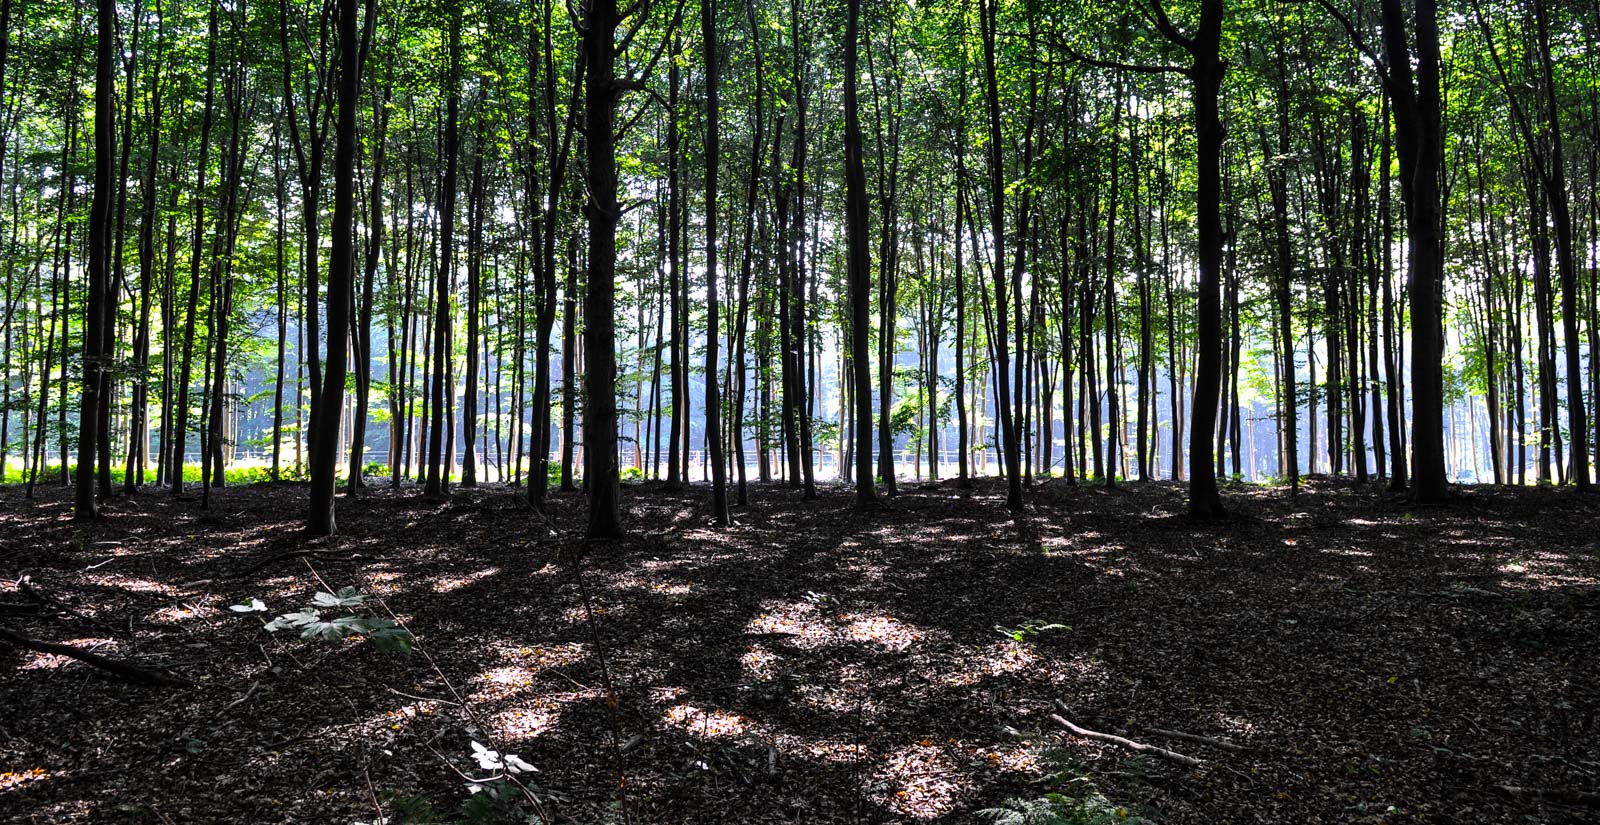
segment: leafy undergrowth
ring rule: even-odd
[[[632,537],[614,544],[582,546],[583,504],[578,494],[554,494],[548,523],[503,487],[459,492],[445,504],[379,488],[339,507],[340,538],[309,541],[299,525],[306,488],[285,483],[221,490],[210,513],[157,491],[112,501],[98,524],[73,525],[64,490],[0,490],[0,604],[27,604],[26,588],[59,600],[38,615],[0,618],[12,632],[167,671],[193,684],[143,688],[60,655],[0,647],[0,820],[16,822],[388,822],[402,808],[453,817],[469,797],[468,780],[514,758],[553,822],[965,822],[1086,810],[1083,821],[1226,822],[1581,822],[1596,813],[1579,794],[1600,789],[1600,701],[1595,678],[1600,650],[1600,498],[1560,490],[1462,491],[1446,508],[1416,509],[1380,491],[1320,480],[1299,496],[1244,486],[1225,493],[1235,516],[1217,524],[1185,519],[1182,487],[1156,483],[1109,490],[1043,484],[1020,523],[1005,514],[1002,489],[987,481],[966,492],[949,483],[909,488],[888,507],[858,510],[849,491],[827,490],[813,503],[788,488],[757,486],[730,530],[707,527],[706,491],[630,485],[623,498]],[[319,643],[261,625],[346,586],[366,596],[363,615],[396,620],[414,635],[415,654],[384,652],[357,635]],[[1060,731],[1048,714],[1203,759],[1193,768]],[[1165,728],[1248,747],[1244,753],[1157,735]],[[319,551],[239,576],[257,563],[297,549]]]

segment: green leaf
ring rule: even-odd
[[[365,601],[365,596],[360,594],[352,587],[347,586],[340,589],[336,594],[323,591],[317,591],[313,598],[314,606],[331,608],[335,607],[352,608],[360,605]]]
[[[302,628],[320,622],[321,613],[311,608],[304,608],[300,611],[280,615],[264,627],[269,631]]]

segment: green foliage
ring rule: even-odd
[[[1036,798],[1011,798],[998,807],[977,811],[976,816],[987,821],[1007,825],[1109,825],[1113,823],[1140,823],[1150,825],[1150,821],[1128,806],[1115,803],[1103,793],[1070,753],[1053,746],[1044,746],[1033,749],[1036,760],[1050,771],[1043,782],[1054,789]],[[1143,782],[1146,766],[1135,757],[1125,773],[1135,782]]]
[[[979,818],[1001,825],[1109,825],[1113,823],[1148,823],[1148,820],[1133,814],[1125,807],[1116,805],[1097,791],[1082,797],[1075,797],[1060,793],[1050,793],[1035,799],[1010,799],[998,807],[981,810],[975,813]]]
[[[302,639],[337,642],[351,636],[366,637],[382,650],[394,652],[411,652],[413,641],[411,634],[386,617],[361,614],[356,609],[363,606],[366,597],[347,585],[334,593],[319,591],[315,593],[310,604],[296,611],[280,615],[263,626],[268,631],[291,630],[299,632]],[[236,612],[264,612],[268,607],[258,599],[252,598],[248,603],[229,607]]]
[[[1070,631],[1071,627],[1057,623],[1046,623],[1041,620],[1028,620],[1015,627],[995,626],[994,630],[999,634],[1018,642],[1030,641],[1045,632],[1059,630]]]

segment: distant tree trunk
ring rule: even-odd
[[[1276,161],[1269,165],[1268,176],[1273,213],[1274,235],[1279,269],[1274,285],[1277,308],[1277,336],[1280,342],[1282,361],[1279,371],[1281,382],[1279,397],[1281,462],[1293,494],[1299,490],[1298,421],[1298,398],[1292,327],[1294,263],[1290,238],[1288,194],[1288,171],[1284,163]],[[1279,31],[1275,38],[1277,59],[1276,106],[1277,141],[1276,158],[1287,158],[1290,153],[1288,71],[1283,45],[1283,32]]]
[[[799,445],[804,500],[816,499],[811,403],[814,398],[809,383],[818,371],[809,367],[808,354],[816,350],[809,348],[810,334],[807,311],[807,264],[805,228],[807,137],[807,102],[805,72],[805,52],[801,47],[801,0],[791,0],[791,36],[793,40],[795,99],[797,112],[792,164],[794,178],[793,253],[793,312],[792,328],[795,348],[793,358],[796,365],[795,414],[799,423]]]
[[[858,43],[860,0],[848,0],[844,52],[844,89],[845,129],[844,136],[846,199],[847,282],[851,315],[849,356],[854,393],[854,450],[855,482],[858,503],[865,504],[876,501],[872,462],[872,409],[870,385],[870,263],[868,259],[868,223],[864,162],[858,105]]]
[[[149,398],[150,318],[156,256],[154,234],[157,221],[157,179],[163,106],[161,74],[165,51],[165,22],[160,1],[156,1],[155,11],[162,22],[157,37],[157,48],[150,79],[150,117],[146,172],[144,176],[139,235],[139,314],[134,342],[134,376],[129,429],[129,443],[124,480],[124,492],[134,492],[144,481],[145,468],[148,461],[148,428]]]
[[[718,288],[718,161],[720,150],[720,110],[719,87],[720,70],[717,43],[716,0],[702,0],[702,36],[704,55],[706,95],[706,123],[705,146],[706,188],[705,193],[707,338],[705,377],[705,439],[710,455],[712,482],[712,519],[719,527],[729,523],[721,414],[721,399],[718,385],[719,309]]]
[[[562,326],[563,330],[562,353],[562,408],[561,473],[560,490],[565,491],[575,490],[574,473],[577,398],[576,373],[577,339],[577,273],[575,241],[569,237],[566,257],[567,261],[563,292]]]
[[[1380,156],[1379,213],[1381,217],[1382,244],[1380,248],[1382,259],[1383,324],[1385,385],[1387,389],[1387,416],[1390,466],[1389,487],[1391,491],[1405,490],[1408,486],[1407,461],[1402,423],[1403,393],[1400,385],[1395,303],[1393,294],[1392,215],[1391,157],[1393,148],[1391,106],[1386,94],[1382,107],[1383,138]]]
[[[430,497],[441,497],[447,493],[449,468],[445,466],[446,412],[452,390],[449,381],[452,345],[450,295],[455,253],[455,207],[457,198],[461,43],[461,12],[459,0],[450,0],[448,7],[446,106],[443,146],[445,169],[441,184],[440,202],[439,251],[435,291],[435,316],[433,333],[432,416],[429,433],[428,460],[425,494]]]
[[[476,441],[478,409],[481,283],[482,273],[482,247],[484,200],[483,162],[487,140],[485,106],[487,86],[480,84],[475,116],[478,128],[473,153],[473,170],[468,192],[467,305],[467,339],[465,387],[463,397],[463,462],[461,487],[477,487]]]
[[[190,257],[189,288],[183,328],[183,342],[175,419],[172,429],[173,449],[170,456],[172,490],[175,495],[183,491],[183,473],[188,423],[190,385],[192,377],[193,348],[200,283],[200,268],[203,249],[203,234],[207,202],[206,183],[209,166],[210,134],[212,128],[218,33],[218,12],[216,0],[211,1],[207,65],[197,177],[194,197],[195,209]]]
[[[584,52],[580,49],[576,62],[567,115],[563,126],[558,129],[556,114],[557,82],[552,41],[552,0],[546,0],[542,5],[542,24],[543,98],[548,132],[545,140],[546,164],[550,186],[542,221],[540,260],[537,270],[540,280],[540,304],[536,323],[537,331],[531,448],[537,457],[532,466],[533,477],[529,487],[529,501],[533,507],[542,509],[548,488],[551,423],[551,399],[550,350],[557,305],[556,256],[556,233],[567,162],[579,107],[578,93],[584,81]],[[563,485],[570,485],[570,461],[563,461]]]
[[[1584,403],[1578,320],[1577,255],[1573,238],[1573,224],[1566,181],[1566,166],[1560,118],[1561,105],[1554,75],[1549,14],[1545,0],[1534,0],[1533,4],[1537,25],[1538,55],[1546,99],[1544,108],[1548,119],[1549,152],[1544,188],[1553,224],[1561,299],[1568,417],[1570,477],[1579,488],[1590,487],[1587,418]]]
[[[745,402],[745,342],[748,323],[749,292],[752,276],[754,236],[762,161],[766,148],[764,131],[766,82],[759,22],[756,15],[755,0],[747,0],[746,9],[750,26],[754,67],[753,130],[750,168],[744,200],[745,227],[743,235],[739,279],[740,294],[732,366],[738,373],[734,402],[731,406],[731,430],[738,476],[737,503],[741,506],[748,505],[743,419]],[[764,418],[758,417],[758,447],[763,447],[766,441],[760,434],[766,431]],[[758,449],[764,481],[767,473],[766,449]],[[757,376],[762,375],[758,356]],[[781,115],[776,131],[781,134]],[[763,319],[770,317],[770,313],[761,313]]]
[[[347,495],[354,498],[363,484],[363,467],[371,382],[372,340],[372,319],[376,276],[384,244],[383,185],[386,154],[386,137],[390,91],[386,85],[381,98],[374,96],[373,158],[369,199],[367,245],[354,338],[357,375],[357,393],[353,418]],[[375,15],[376,0],[369,0],[367,15],[369,20]],[[370,40],[370,27],[365,39]]]
[[[956,160],[955,169],[955,280],[956,338],[954,343],[955,375],[955,398],[958,435],[959,466],[957,484],[962,490],[972,487],[967,400],[967,382],[965,353],[967,345],[967,289],[965,281],[962,217],[967,210],[966,169],[965,164],[967,92],[966,61],[962,60],[958,80],[958,102],[954,138]],[[965,16],[963,16],[962,37],[966,36]]]
[[[142,27],[143,7],[141,0],[135,0],[133,12],[134,21],[132,31],[126,45],[128,55],[124,63],[124,77],[123,112],[120,138],[115,139],[119,155],[115,175],[116,200],[114,233],[109,241],[111,256],[110,272],[105,285],[108,306],[102,316],[103,333],[102,346],[108,360],[113,358],[117,340],[116,327],[121,295],[125,288],[125,245],[129,170],[133,140],[133,91],[136,87],[139,40]],[[101,391],[102,402],[99,406],[97,487],[100,497],[112,496],[112,415],[117,394],[109,371],[103,375]],[[137,434],[137,427],[129,426],[129,439]],[[132,474],[125,471],[125,486]],[[133,353],[137,358],[137,339]],[[133,334],[139,336],[136,325]]]
[[[1007,324],[1008,308],[1004,270],[1005,255],[1004,214],[1005,181],[996,57],[996,42],[998,34],[998,0],[980,0],[979,7],[984,57],[986,108],[988,120],[988,160],[991,193],[990,216],[994,262],[991,274],[994,283],[995,303],[997,382],[996,401],[1001,427],[1006,478],[1008,510],[1019,511],[1023,506],[1019,438],[1012,408],[1009,346]]]
[[[315,454],[318,429],[316,422],[321,398],[322,364],[318,348],[320,341],[319,304],[321,207],[329,114],[331,109],[326,100],[327,88],[319,73],[312,83],[305,109],[307,130],[303,138],[298,119],[290,47],[289,0],[280,0],[280,41],[283,93],[301,188],[301,207],[304,236],[302,250],[304,302],[301,323],[305,344],[301,354],[310,383],[310,432],[306,433],[309,450]],[[327,65],[326,37],[322,39],[318,56],[321,63]],[[319,10],[319,22],[324,21],[332,5],[328,3]]]
[[[684,470],[688,444],[686,423],[689,403],[686,374],[688,341],[686,334],[686,288],[681,270],[682,204],[679,167],[681,153],[679,131],[679,102],[680,74],[678,56],[681,51],[681,40],[674,35],[668,76],[669,80],[667,123],[667,244],[668,286],[670,306],[670,350],[669,383],[671,391],[672,424],[669,436],[667,488],[673,489],[686,480]]]

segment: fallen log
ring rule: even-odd
[[[145,686],[179,686],[192,685],[189,681],[118,660],[102,656],[68,645],[53,643],[34,639],[0,628],[0,640],[20,648],[68,657],[119,676],[130,682]]]
[[[1050,714],[1048,719],[1077,736],[1116,745],[1123,748],[1150,755],[1188,767],[1199,767],[1203,760],[1157,746],[1138,742],[1116,735],[1090,730],[1077,725],[1058,714]],[[1056,700],[1055,705],[1065,713],[1069,710],[1063,702]]]

